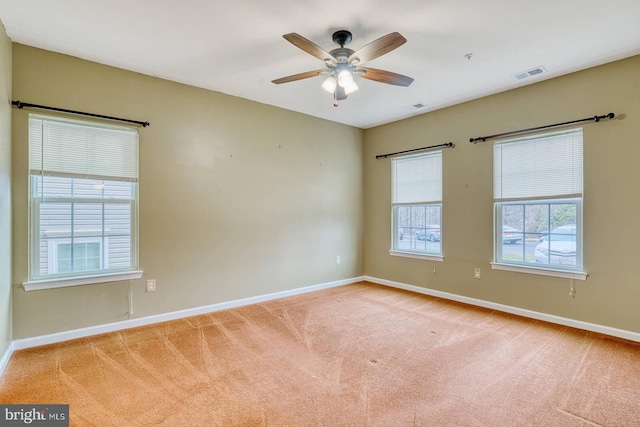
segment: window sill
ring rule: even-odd
[[[556,277],[580,280],[586,280],[587,276],[586,272],[573,271],[557,270],[545,268],[521,266],[516,265],[491,262],[492,269],[518,272]]]
[[[29,291],[49,289],[84,285],[136,279],[142,277],[143,271],[139,270],[131,271],[76,277],[39,280],[35,280],[24,282],[23,285],[25,291]]]
[[[399,251],[389,250],[389,254],[393,256],[397,256],[411,258],[427,260],[440,262],[444,262],[444,256],[415,253],[405,252]]]

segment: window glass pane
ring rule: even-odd
[[[572,267],[577,265],[577,234],[575,225],[565,225],[551,230],[547,236],[544,236],[536,248],[536,259],[537,263],[561,266],[568,266]]]
[[[98,198],[102,198],[103,193],[102,190],[104,186],[102,181],[98,180],[82,179],[73,179],[73,197]]]
[[[115,269],[120,269],[132,267],[131,262],[131,253],[132,249],[131,238],[130,236],[120,236],[116,237],[108,237],[108,248],[106,256],[106,261],[108,264],[108,268]]]
[[[501,239],[502,251],[502,260],[507,261],[522,262],[533,261],[533,256],[527,253],[527,243],[524,232],[525,214],[525,207],[521,204],[502,204],[502,211]]]
[[[100,252],[100,243],[94,243],[86,243],[85,246],[86,262],[85,266],[87,271],[96,270],[100,270],[100,259],[101,261]]]
[[[73,178],[53,176],[45,176],[33,175],[33,179],[32,184],[34,197],[53,198],[87,198],[100,199],[105,198],[134,200],[134,188],[137,183],[122,181],[113,181]]]
[[[59,259],[58,262],[58,268],[57,272],[60,273],[68,273],[72,272],[71,259],[72,258],[68,258],[64,259]]]
[[[550,212],[551,228],[553,229],[564,226],[571,225],[575,226],[576,222],[576,204],[553,204],[550,208]]]
[[[77,243],[73,245],[74,252],[73,257],[75,261],[81,260],[86,258],[86,244],[84,243]]]
[[[32,193],[38,199],[34,214],[39,212],[38,239],[34,239],[38,247],[37,262],[34,266],[33,277],[109,269],[128,269],[134,267],[132,237],[134,215],[132,213],[136,183],[117,181],[94,180],[64,177],[40,176],[33,175],[31,180],[33,189]]]
[[[127,199],[134,200],[134,188],[136,184],[131,182],[119,181],[102,181],[103,186],[104,184],[103,195],[104,198],[121,199]]]
[[[72,271],[71,250],[71,244],[60,244],[57,246],[58,252],[58,273],[67,273]]]
[[[564,267],[577,267],[576,243],[577,239],[576,225],[577,202],[567,203],[560,201],[551,201],[546,203],[518,203],[501,204],[503,223],[501,231],[502,237],[499,261],[538,265],[543,264]],[[516,219],[521,215],[521,223]]]
[[[527,204],[525,207],[525,230],[530,238],[539,239],[549,232],[549,222],[550,204]]]
[[[58,256],[57,263],[58,268],[57,273],[79,272],[100,270],[100,242],[91,242],[89,243],[74,243],[73,245],[69,243],[59,243],[57,246],[57,252]]]
[[[57,237],[70,237],[72,233],[71,221],[72,203],[42,202],[39,204],[40,218],[40,223],[39,227],[41,239],[45,239]]]
[[[441,205],[413,205],[409,206],[398,206],[395,210],[397,229],[394,249],[402,251],[413,252],[435,255],[439,255],[442,253],[441,246]]]
[[[36,176],[33,186],[34,196],[39,197],[51,198],[60,197],[71,197],[72,193],[72,180],[68,178],[55,177],[51,176]]]
[[[86,244],[86,254],[87,258],[100,258],[100,243],[90,243]]]
[[[73,224],[74,228],[73,233],[75,237],[102,236],[102,224],[103,220],[102,203],[73,203]]]
[[[104,203],[104,214],[105,234],[110,236],[121,235],[129,235],[131,232],[131,205],[129,204],[117,203],[119,204],[111,203]]]

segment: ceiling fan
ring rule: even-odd
[[[334,96],[334,106],[338,106],[338,101],[346,99],[348,95],[359,90],[353,76],[357,76],[382,83],[407,87],[413,82],[413,78],[388,71],[365,67],[360,65],[379,57],[399,47],[407,41],[401,34],[394,32],[386,35],[368,44],[356,51],[345,47],[352,39],[352,34],[346,30],[340,30],[333,33],[332,40],[340,46],[328,52],[309,40],[295,33],[291,33],[283,35],[285,39],[294,45],[315,57],[324,61],[326,68],[302,73],[280,78],[272,81],[272,83],[279,84],[295,81],[322,75],[328,75],[321,87]]]

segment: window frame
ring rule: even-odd
[[[85,178],[106,181],[121,181],[118,177],[79,176],[72,173],[65,173],[37,174],[30,168],[28,175],[28,224],[29,228],[28,249],[28,280],[23,283],[23,288],[27,291],[137,279],[142,277],[143,272],[139,269],[138,244],[138,221],[139,187],[138,180],[132,181],[132,192],[130,198],[69,196],[61,197],[44,197],[40,194],[35,194],[35,183],[38,179],[55,176],[70,179]],[[130,208],[130,228],[128,236],[130,240],[130,267],[124,268],[108,268],[108,264],[105,260],[110,236],[104,233],[102,228],[99,236],[75,236],[71,235],[67,238],[51,240],[47,243],[48,247],[53,246],[56,253],[58,244],[63,243],[75,243],[100,242],[101,269],[96,270],[62,273],[57,273],[57,267],[47,266],[47,274],[40,273],[40,248],[41,244],[40,227],[40,208],[41,202],[58,203],[67,203],[72,205],[85,204],[98,204],[103,206],[103,216],[105,204],[128,204]],[[107,125],[84,120],[72,120],[40,115],[29,115],[36,119],[76,123],[83,126],[108,127],[124,129],[135,129],[132,127]],[[53,258],[48,255],[48,263]]]
[[[521,272],[525,273],[581,280],[586,280],[587,273],[583,271],[584,267],[583,209],[584,197],[584,183],[580,194],[555,195],[544,197],[527,197],[496,200],[495,187],[494,181],[493,220],[493,259],[491,263],[492,269]],[[511,205],[517,206],[522,205],[524,209],[528,205],[548,205],[549,209],[554,205],[575,205],[576,215],[575,221],[576,235],[576,265],[564,267],[556,264],[546,264],[531,262],[505,260],[503,256],[503,207]],[[515,138],[498,143],[500,144],[518,143],[522,141],[548,137],[562,132],[550,132],[524,137]],[[580,130],[582,137],[582,150],[584,150],[584,135],[581,128],[564,130],[568,132],[575,130]],[[523,244],[526,244],[526,233],[527,229],[523,229]],[[493,173],[495,178],[496,173],[495,154],[494,156]],[[547,231],[551,232],[551,222]],[[582,171],[584,167],[584,156],[583,158]]]
[[[388,251],[390,255],[411,258],[428,260],[440,262],[444,261],[442,233],[443,213],[442,193],[443,189],[443,172],[442,168],[443,156],[443,150],[432,150],[432,151],[395,157],[391,163],[391,249]],[[440,185],[440,201],[395,202],[395,190],[396,186],[395,179],[395,173],[396,161],[400,160],[416,158],[434,157],[440,156],[440,175],[439,179]],[[401,207],[421,207],[427,209],[437,206],[440,210],[440,221],[439,228],[440,232],[439,247],[439,253],[431,253],[424,251],[416,251],[401,249],[395,246],[399,240],[397,233],[399,229],[397,209]],[[425,246],[427,241],[425,237]]]

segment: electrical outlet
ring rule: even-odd
[[[336,258],[336,264],[340,264],[341,263],[341,259],[340,255],[337,255]]]
[[[481,269],[479,268],[474,268],[474,278],[477,279],[481,279]]]
[[[154,279],[149,279],[147,280],[146,281],[146,292],[155,292],[156,290],[156,280]]]

